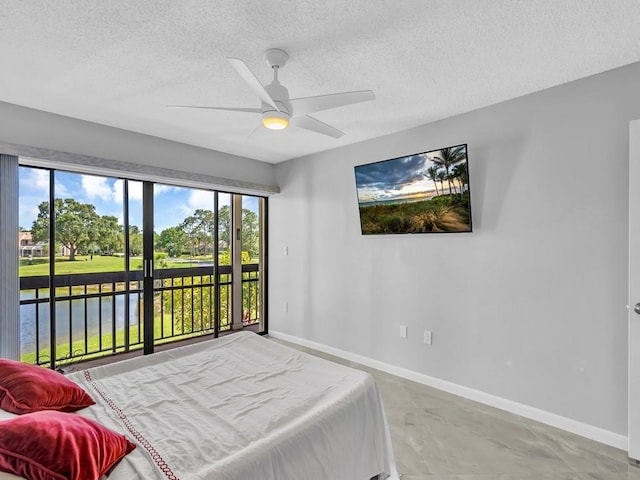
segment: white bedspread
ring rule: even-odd
[[[380,473],[384,479],[390,472],[391,456],[386,423],[376,385],[369,374],[299,352],[249,332],[242,332],[214,340],[71,374],[69,378],[83,386],[99,404],[78,412],[134,439],[138,447],[119,464],[108,479],[133,479],[300,480],[367,480]]]

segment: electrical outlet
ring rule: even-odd
[[[401,325],[400,328],[400,338],[402,338],[406,339],[407,337],[407,327],[403,325]]]
[[[428,330],[424,330],[424,335],[423,340],[425,344],[427,344],[431,345],[432,343],[432,332]]]

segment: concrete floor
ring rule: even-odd
[[[629,465],[626,452],[519,416],[329,355],[278,340],[273,340],[327,359],[369,372],[375,379],[381,394],[390,428],[396,464],[402,480],[640,480],[640,468]]]

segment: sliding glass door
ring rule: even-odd
[[[141,260],[129,258],[128,254],[140,248],[124,248],[136,240],[127,228],[131,222],[125,219],[126,204],[136,197],[125,198],[126,180],[35,168],[20,167],[20,232],[21,334],[22,359],[34,363],[51,365],[128,350],[141,344],[138,332],[140,317],[137,307],[141,292],[135,286],[135,271],[140,268]]]
[[[259,325],[259,331],[263,331],[266,326],[260,322],[264,317],[264,280],[266,273],[265,265],[266,245],[265,229],[266,225],[266,203],[264,198],[255,196],[241,195],[242,210],[241,231],[242,271],[242,321],[244,326]]]
[[[156,345],[203,335],[216,335],[239,328],[248,328],[264,332],[266,328],[264,305],[264,236],[266,217],[266,199],[259,197],[23,166],[20,170],[20,218],[21,348],[22,360],[50,366],[140,349],[150,354]]]
[[[228,252],[220,249],[217,205],[227,203],[230,195],[212,191],[156,184],[154,192],[154,239],[153,272],[154,284],[153,291],[155,308],[154,315],[155,328],[154,335],[154,345],[170,342],[177,337],[187,338],[209,333],[216,335],[222,330],[228,329],[227,283],[231,283],[229,266],[220,264],[220,257]]]

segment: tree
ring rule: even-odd
[[[49,202],[42,202],[38,207],[39,211],[36,219],[33,223],[31,229],[33,243],[42,242],[48,242],[49,238]]]
[[[85,247],[96,238],[96,225],[99,219],[94,206],[90,204],[82,204],[71,198],[54,200],[55,230],[55,242],[65,246],[69,251],[69,260],[74,261],[77,250]],[[32,236],[35,241],[47,241],[49,236],[49,202],[42,202],[39,206],[39,213],[32,226]]]
[[[194,215],[189,217],[185,218],[179,226],[179,228],[183,231],[189,242],[189,254],[192,258],[195,254],[196,244],[197,228],[196,221]]]
[[[171,257],[178,257],[183,252],[188,241],[187,236],[183,229],[179,226],[175,226],[164,229],[160,234],[156,243],[157,248],[164,251]]]
[[[465,145],[455,147],[449,147],[441,149],[439,156],[434,157],[432,160],[434,164],[445,169],[445,175],[444,179],[448,180],[450,195],[452,192],[451,187],[450,170],[452,166],[466,158],[466,154]]]
[[[180,226],[189,239],[190,243],[192,256],[196,254],[205,255],[211,252],[210,244],[212,243],[212,237],[215,230],[214,215],[211,210],[197,209],[194,214],[184,219]]]
[[[217,278],[220,283],[219,298],[214,295],[214,287],[206,284],[215,279],[201,276],[188,279],[176,279],[171,282],[172,287],[184,286],[173,290],[171,295],[163,295],[162,300],[166,312],[172,312],[176,334],[184,334],[213,329],[215,322],[214,314],[216,303],[221,326],[227,326],[231,322],[230,299],[231,292],[230,279],[226,273]],[[192,253],[202,252],[209,253],[212,249],[211,241],[218,227],[218,265],[231,265],[231,206],[225,205],[217,211],[217,226],[215,212],[208,210],[197,210],[177,226],[167,228],[160,233],[156,245],[172,256],[178,255],[188,245]],[[248,209],[242,209],[242,264],[248,263],[260,253],[260,224],[258,214]],[[245,282],[243,286],[243,317],[247,320],[258,318],[260,308],[259,283]]]
[[[215,216],[213,211],[209,210],[197,209],[194,214],[197,220],[198,226],[198,236],[197,236],[200,255],[204,255],[211,254],[213,251],[213,237],[215,230]]]
[[[218,214],[218,232],[219,250],[223,251],[229,249],[231,242],[230,232],[231,228],[231,209],[229,205],[226,205],[219,209]]]
[[[129,252],[131,256],[138,256],[142,254],[143,248],[143,234],[139,227],[135,225],[129,225]]]
[[[427,176],[433,181],[436,191],[436,195],[440,195],[439,194],[436,181],[437,181],[438,177],[438,170],[436,167],[432,166],[427,169]]]
[[[95,231],[95,243],[101,252],[110,255],[117,251],[120,244],[119,234],[123,231],[123,227],[118,224],[118,219],[113,216],[103,216],[96,222]]]
[[[438,173],[437,177],[441,184],[441,193],[444,192],[444,188],[443,183],[446,178],[447,175],[445,171],[443,170],[439,170]]]
[[[158,248],[165,250],[172,256],[176,256],[184,250],[184,246],[189,245],[190,256],[211,254],[214,250],[213,240],[216,227],[215,214],[212,210],[196,209],[194,214],[187,217],[177,226],[166,229],[161,233],[157,243]],[[242,209],[242,247],[251,258],[259,255],[260,241],[260,226],[257,214],[247,209]],[[220,254],[229,250],[231,242],[231,207],[226,205],[219,209],[217,226],[218,230],[218,247]]]
[[[255,213],[247,209],[242,209],[242,250],[249,253],[250,258],[255,258],[259,253],[260,235],[258,217]]]
[[[453,193],[456,193],[456,186],[454,181],[456,178],[456,177],[453,172],[450,172],[447,176],[446,178],[448,182],[449,186],[450,192],[453,191]]]
[[[468,171],[466,162],[461,162],[454,166],[452,173],[455,178],[459,180],[460,186],[460,193],[463,193],[464,189],[463,187],[468,184]]]

